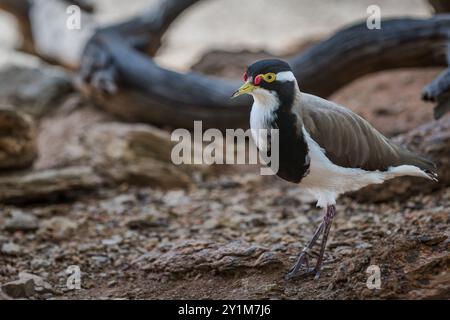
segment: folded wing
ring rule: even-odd
[[[344,167],[355,168],[359,168],[372,171],[377,170],[383,171],[393,166],[408,165],[414,165],[425,171],[435,172],[435,166],[432,162],[420,157],[390,141],[374,128],[365,120],[348,109],[344,108],[324,99],[311,95],[302,93],[299,103],[301,108],[300,114],[306,129],[310,135],[325,151],[326,156],[335,164]]]

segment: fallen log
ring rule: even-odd
[[[125,44],[118,34],[99,31],[89,42],[82,58],[80,75],[85,88],[101,107],[129,121],[147,121],[155,124],[191,128],[194,120],[203,120],[204,128],[214,127],[222,129],[248,126],[250,99],[229,100],[229,96],[240,82],[206,77],[196,73],[181,74],[160,67],[144,54]],[[342,30],[327,40],[290,60],[300,86],[303,91],[326,97],[346,84],[364,75],[378,71],[397,68],[441,66],[446,66],[446,48],[450,26],[450,15],[443,15],[424,20],[418,19],[396,19],[383,22],[383,30],[368,30],[364,23]],[[123,108],[125,104],[131,108]]]
[[[94,190],[100,186],[102,181],[90,167],[81,166],[58,169],[52,169],[36,171],[26,171],[14,173],[10,173],[6,175],[0,176],[0,203],[5,204],[21,204],[33,202],[42,202],[51,200],[58,196],[69,197],[73,197],[77,192],[82,191]]]
[[[250,99],[246,98],[230,101],[229,96],[240,82],[202,76],[196,73],[181,74],[159,67],[149,56],[154,54],[159,47],[162,35],[179,14],[198,1],[194,0],[168,0],[155,7],[125,22],[115,25],[97,29],[86,45],[79,64],[80,70],[79,85],[100,107],[128,121],[136,121],[175,127],[192,127],[193,120],[203,120],[204,129],[213,127],[222,129],[226,128],[247,127]],[[382,30],[369,30],[364,22],[344,29],[305,52],[291,58],[290,62],[303,91],[326,97],[348,83],[366,74],[389,69],[414,67],[447,66],[446,54],[450,28],[450,15],[438,15],[428,19],[411,19],[407,18],[384,20]],[[55,32],[55,24],[33,24],[40,33],[64,32],[61,38],[72,37],[70,42],[83,41],[84,37],[77,38],[64,27]],[[82,29],[87,33],[93,32],[98,25],[92,21]],[[435,90],[435,96],[423,93],[426,100],[437,100],[443,94]],[[64,65],[66,57],[60,52],[60,60]],[[51,0],[58,3],[63,0]]]

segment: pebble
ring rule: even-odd
[[[31,261],[30,265],[32,269],[46,268],[50,267],[52,263],[52,259],[46,258],[48,259],[39,258],[35,258]]]
[[[9,231],[33,231],[38,229],[38,220],[35,216],[31,215],[19,210],[13,210],[11,213],[11,217],[5,221],[5,229]]]
[[[2,245],[1,250],[1,252],[7,255],[15,256],[20,255],[21,252],[22,254],[22,248],[18,245],[11,242],[10,242]]]
[[[19,275],[19,280],[27,281],[29,280],[33,281],[34,285],[34,291],[41,293],[44,293],[53,292],[53,288],[52,287],[44,278],[37,275],[25,272],[20,272]]]
[[[98,246],[94,243],[83,243],[78,245],[78,251],[82,252],[86,252],[90,250],[96,249],[97,247]]]
[[[6,283],[1,286],[3,293],[12,298],[27,298],[32,296],[35,292],[35,288],[34,281],[31,279],[25,280],[27,279],[18,279],[20,280],[13,281]]]
[[[116,235],[109,239],[106,239],[102,240],[102,244],[107,246],[111,246],[118,245],[121,243],[122,243],[123,239],[121,236],[117,235]]]
[[[112,280],[108,282],[107,286],[111,288],[111,287],[115,287],[117,285],[117,281],[116,280]]]
[[[20,279],[13,281],[1,285],[1,289],[3,293],[12,298],[28,298],[32,296],[36,293],[42,294],[47,293],[52,293],[53,289],[51,285],[41,277],[30,273],[24,272],[20,272],[18,276]]]
[[[98,265],[102,265],[108,262],[108,257],[104,256],[92,256],[91,259]]]
[[[137,230],[148,229],[150,228],[167,227],[169,222],[164,219],[158,219],[151,215],[142,215],[144,216],[137,217],[133,217],[127,220],[126,220],[125,224],[128,228]]]
[[[54,217],[47,220],[42,221],[41,227],[38,232],[41,235],[47,235],[55,239],[59,239],[60,240],[69,238],[73,233],[77,229],[78,225],[77,223],[67,218],[63,217]]]

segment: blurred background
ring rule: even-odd
[[[312,38],[322,37],[328,35],[347,24],[367,18],[366,8],[374,1],[364,0],[360,1],[346,0],[339,1],[331,0],[312,1],[304,0],[283,0],[282,4],[267,0],[251,0],[243,2],[238,0],[223,1],[219,0],[210,0],[200,3],[183,13],[170,28],[164,37],[164,44],[157,56],[157,61],[169,67],[180,70],[186,70],[206,52],[215,49],[239,50],[243,48],[269,51],[275,54],[282,54],[292,44]],[[124,20],[157,3],[161,0],[134,0],[125,2],[118,0],[99,0],[94,2],[99,11],[95,14],[103,25]],[[376,2],[382,9],[383,18],[399,16],[428,17],[431,13],[428,2],[420,0],[405,0],[395,1],[385,0]],[[0,12],[0,42],[2,48],[9,49],[18,44],[20,37],[15,27],[14,19],[6,13]]]

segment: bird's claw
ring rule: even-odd
[[[311,275],[315,275],[314,279],[317,280],[318,278],[318,274],[321,274],[316,271],[316,268],[311,267],[306,269],[297,271],[296,273],[290,272],[286,275],[286,280],[291,280],[305,278]]]
[[[309,256],[307,251],[303,251],[300,255],[297,261],[286,276],[288,280],[305,276],[310,274],[314,272],[314,268],[310,268],[309,265]]]
[[[290,269],[289,273],[286,275],[286,279],[289,280],[307,277],[307,276],[314,275],[314,279],[317,280],[319,279],[321,272],[321,270],[316,267],[309,267],[309,257],[308,253],[304,251],[300,255],[297,261],[294,266]]]

